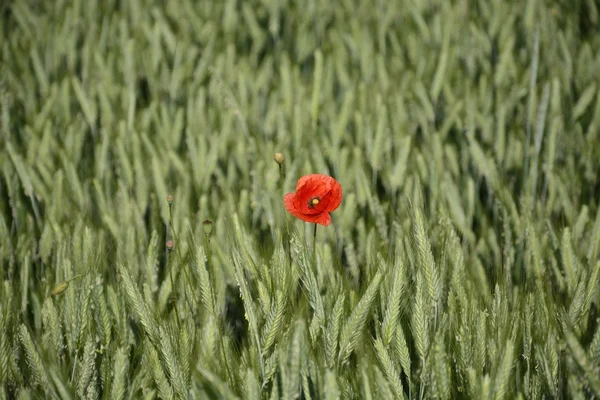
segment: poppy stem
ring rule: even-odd
[[[281,193],[284,194],[284,187],[283,189],[284,183],[284,176],[283,167],[280,163],[279,165],[279,178],[280,176],[279,182]]]
[[[316,244],[317,226],[318,226],[315,222],[314,226],[313,241],[313,248],[312,263],[316,271]]]

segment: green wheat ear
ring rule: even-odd
[[[18,329],[19,340],[23,348],[29,372],[31,373],[32,383],[43,387],[48,384],[48,381],[46,373],[46,369],[42,362],[41,358],[30,335],[29,331],[25,325],[20,325]]]
[[[377,290],[383,276],[382,272],[378,271],[372,280],[367,289],[343,327],[340,336],[340,344],[339,363],[343,365],[356,347],[360,339],[369,315],[369,310],[377,295]]]

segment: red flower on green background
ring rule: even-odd
[[[340,183],[333,178],[329,176],[321,174],[310,174],[302,177],[298,180],[295,193],[289,193],[284,196],[284,204],[287,211],[296,217],[307,222],[316,223],[326,226],[331,223],[331,217],[329,213],[337,209],[341,202],[342,198],[342,189]]]

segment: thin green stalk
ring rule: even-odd
[[[313,249],[312,260],[312,264],[314,267],[316,272],[316,244],[317,226],[318,226],[315,222],[314,226],[313,239]]]
[[[283,196],[284,194],[284,183],[285,175],[284,171],[283,166],[282,164],[278,164],[279,170],[279,181],[280,191]]]

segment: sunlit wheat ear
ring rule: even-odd
[[[339,337],[342,325],[344,312],[345,298],[344,293],[340,293],[336,301],[332,312],[327,322],[327,327],[324,334],[325,344],[325,355],[327,364],[329,368],[333,368],[335,365],[339,343]]]
[[[120,263],[117,266],[120,277],[121,275],[123,288],[127,296],[135,314],[139,320],[146,334],[153,345],[156,345],[159,341],[157,324],[155,319],[149,312],[141,294],[138,288],[135,284],[126,266]]]
[[[384,344],[388,346],[392,340],[396,329],[400,310],[401,297],[406,295],[408,293],[404,290],[405,282],[405,270],[404,265],[400,259],[395,264],[395,270],[393,273],[393,281],[388,298],[388,305],[385,311],[382,327],[382,339]]]
[[[209,316],[216,317],[214,289],[207,266],[207,260],[204,246],[197,246],[196,257],[196,273],[199,286],[201,301],[205,309]]]
[[[305,331],[305,325],[303,320],[298,320],[295,324],[289,346],[286,354],[282,352],[281,354],[286,362],[283,368],[286,373],[286,381],[283,387],[283,398],[299,398],[301,387],[301,378],[300,371],[303,354]]]
[[[404,373],[409,383],[409,387],[412,387],[411,370],[411,361],[409,349],[406,340],[402,326],[398,325],[396,332],[395,339],[393,344],[395,357],[398,359]]]
[[[83,353],[80,362],[80,366],[78,370],[77,391],[78,395],[82,398],[85,396],[90,386],[93,386],[95,370],[96,349],[92,341],[87,341],[85,344]]]
[[[341,332],[340,339],[340,351],[338,359],[338,364],[344,365],[358,344],[363,332],[368,319],[371,307],[377,295],[377,291],[383,275],[381,271],[378,271],[370,283],[367,289],[346,322]]]
[[[380,364],[381,368],[385,374],[387,379],[395,394],[396,398],[402,398],[404,392],[401,380],[400,375],[397,370],[394,362],[387,349],[380,338],[376,338],[374,342],[374,346],[376,354]]]
[[[247,369],[245,379],[245,398],[249,400],[257,400],[261,399],[260,392],[260,388],[258,380],[253,370],[251,369]]]
[[[160,360],[160,357],[154,345],[147,344],[143,347],[145,348],[144,361],[148,364],[160,398],[165,399],[169,399],[173,398],[173,389],[167,378],[165,371]]]
[[[175,347],[172,334],[166,329],[159,327],[158,333],[160,341],[158,347],[160,355],[168,375],[169,380],[178,398],[186,398],[187,386],[183,378],[181,367],[181,363],[178,362],[175,352]]]
[[[264,326],[262,337],[263,337],[263,347],[262,351],[265,355],[267,352],[276,341],[278,335],[283,327],[284,317],[286,302],[283,292],[281,290],[277,290],[271,311]]]
[[[114,378],[112,383],[111,394],[111,398],[117,400],[122,400],[125,396],[127,389],[128,384],[127,380],[129,364],[129,356],[124,348],[119,348],[116,353],[114,360],[113,372]]]
[[[22,324],[18,328],[19,339],[23,347],[24,352],[27,364],[30,370],[33,384],[38,385],[45,386],[48,382],[46,373],[46,369],[33,342],[29,331],[26,326]]]
[[[567,345],[576,364],[583,372],[587,380],[589,386],[596,396],[600,396],[600,378],[598,378],[597,367],[592,364],[580,342],[568,328],[565,332],[565,338]]]

